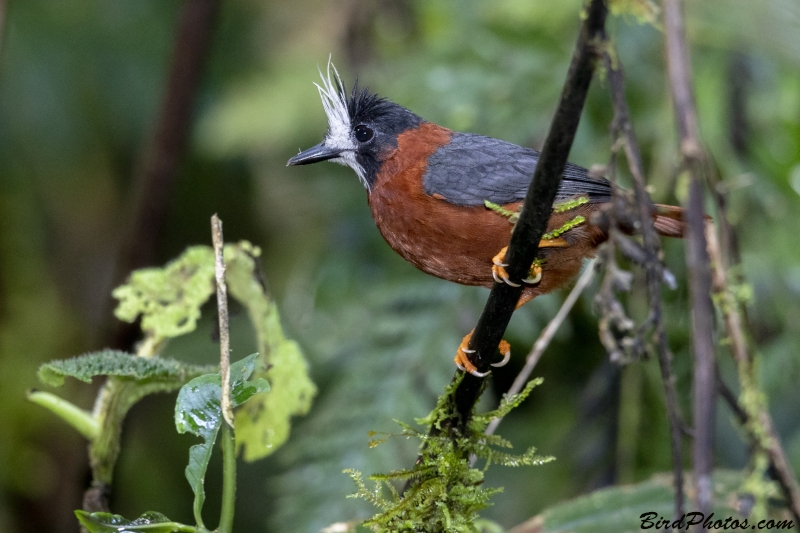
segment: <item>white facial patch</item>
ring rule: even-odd
[[[340,156],[330,160],[337,163],[351,167],[355,171],[363,185],[369,189],[366,179],[366,172],[356,159],[357,143],[353,137],[351,123],[347,107],[347,97],[337,70],[329,58],[326,75],[320,74],[322,81],[322,86],[316,83],[329,124],[329,128],[324,140],[325,146],[340,151]],[[335,84],[331,77],[331,70],[333,71]]]

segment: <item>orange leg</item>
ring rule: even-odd
[[[470,350],[468,347],[474,329],[463,338],[455,356],[454,361],[458,368],[477,377],[484,377],[492,371],[479,372],[469,359],[469,354],[474,353],[476,350]],[[510,358],[510,344],[502,339],[497,348],[504,357],[502,361],[490,365],[497,367],[504,366]]]
[[[489,374],[490,371],[479,373],[476,368],[469,359],[469,354],[474,353],[474,350],[470,350],[468,347],[474,329],[462,339],[454,359],[456,366],[463,371],[468,372],[477,377],[483,377]],[[490,366],[501,367],[508,363],[511,355],[510,344],[502,339],[498,346],[499,352],[504,356],[503,360],[497,363],[494,363]],[[517,309],[532,299],[535,295],[524,292],[520,297],[516,305],[515,309]]]
[[[515,287],[520,285],[512,281],[511,282],[505,269],[508,264],[504,264],[507,247],[503,247],[493,258],[492,275],[496,282],[502,282]],[[530,269],[528,277],[520,281],[527,284],[536,284],[541,280],[542,272],[541,266],[537,264],[533,264]],[[539,244],[539,248],[557,247],[568,247],[569,243],[562,238],[541,240]]]

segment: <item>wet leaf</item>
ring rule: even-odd
[[[195,495],[194,512],[198,524],[202,524],[200,512],[205,499],[204,478],[214,443],[223,420],[220,402],[222,389],[220,373],[199,376],[182,387],[177,398],[175,412],[176,429],[180,433],[189,432],[203,438],[204,442],[190,447],[189,460],[185,473]],[[253,373],[258,354],[253,354],[231,365],[231,398],[234,408],[242,404],[258,393],[269,391],[269,386],[265,379],[248,380]]]
[[[150,533],[195,532],[200,533],[206,530],[182,524],[172,521],[161,513],[150,511],[132,521],[126,519],[122,516],[104,512],[90,513],[76,509],[75,513],[82,526],[91,533],[120,533],[144,531]]]

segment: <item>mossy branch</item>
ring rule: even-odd
[[[768,467],[772,466],[796,523],[800,525],[800,487],[775,430],[767,407],[766,396],[758,386],[753,362],[744,333],[743,322],[739,311],[740,304],[730,287],[715,228],[711,223],[706,226],[706,237],[712,268],[712,284],[714,300],[723,318],[731,354],[736,364],[741,390],[739,401],[735,404],[742,425],[754,446],[753,456],[751,462],[751,474],[745,482],[745,489],[752,493],[756,499],[756,511],[764,515],[768,498],[773,495],[769,483],[764,480]]]
[[[364,499],[379,509],[379,513],[363,524],[380,532],[419,532],[442,533],[451,531],[478,532],[478,511],[488,507],[490,498],[503,489],[483,487],[484,473],[493,463],[508,466],[539,465],[553,460],[553,458],[538,456],[533,447],[521,454],[512,454],[502,450],[512,448],[510,442],[498,436],[484,433],[490,423],[502,417],[519,405],[542,380],[530,380],[520,393],[505,396],[496,410],[472,416],[463,433],[457,436],[443,434],[427,435],[402,422],[398,422],[402,429],[400,436],[420,439],[423,444],[420,458],[412,469],[368,476],[374,486],[368,487],[359,471],[346,470],[356,485],[356,492],[351,497]],[[442,428],[455,416],[452,396],[461,379],[455,379],[440,397],[434,410],[426,417],[415,421],[422,426]],[[394,486],[395,481],[406,481],[411,486],[401,495]],[[470,456],[486,460],[482,469],[472,468]]]

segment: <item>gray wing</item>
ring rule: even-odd
[[[539,152],[500,140],[474,134],[456,132],[452,136],[450,143],[440,148],[429,157],[423,180],[424,191],[429,195],[440,194],[450,203],[468,206],[484,204],[484,199],[500,205],[523,200],[525,196],[539,157]],[[596,179],[589,177],[587,170],[568,162],[557,195],[557,201],[578,196],[588,196],[592,203],[608,202],[611,196],[611,184],[604,178]]]

